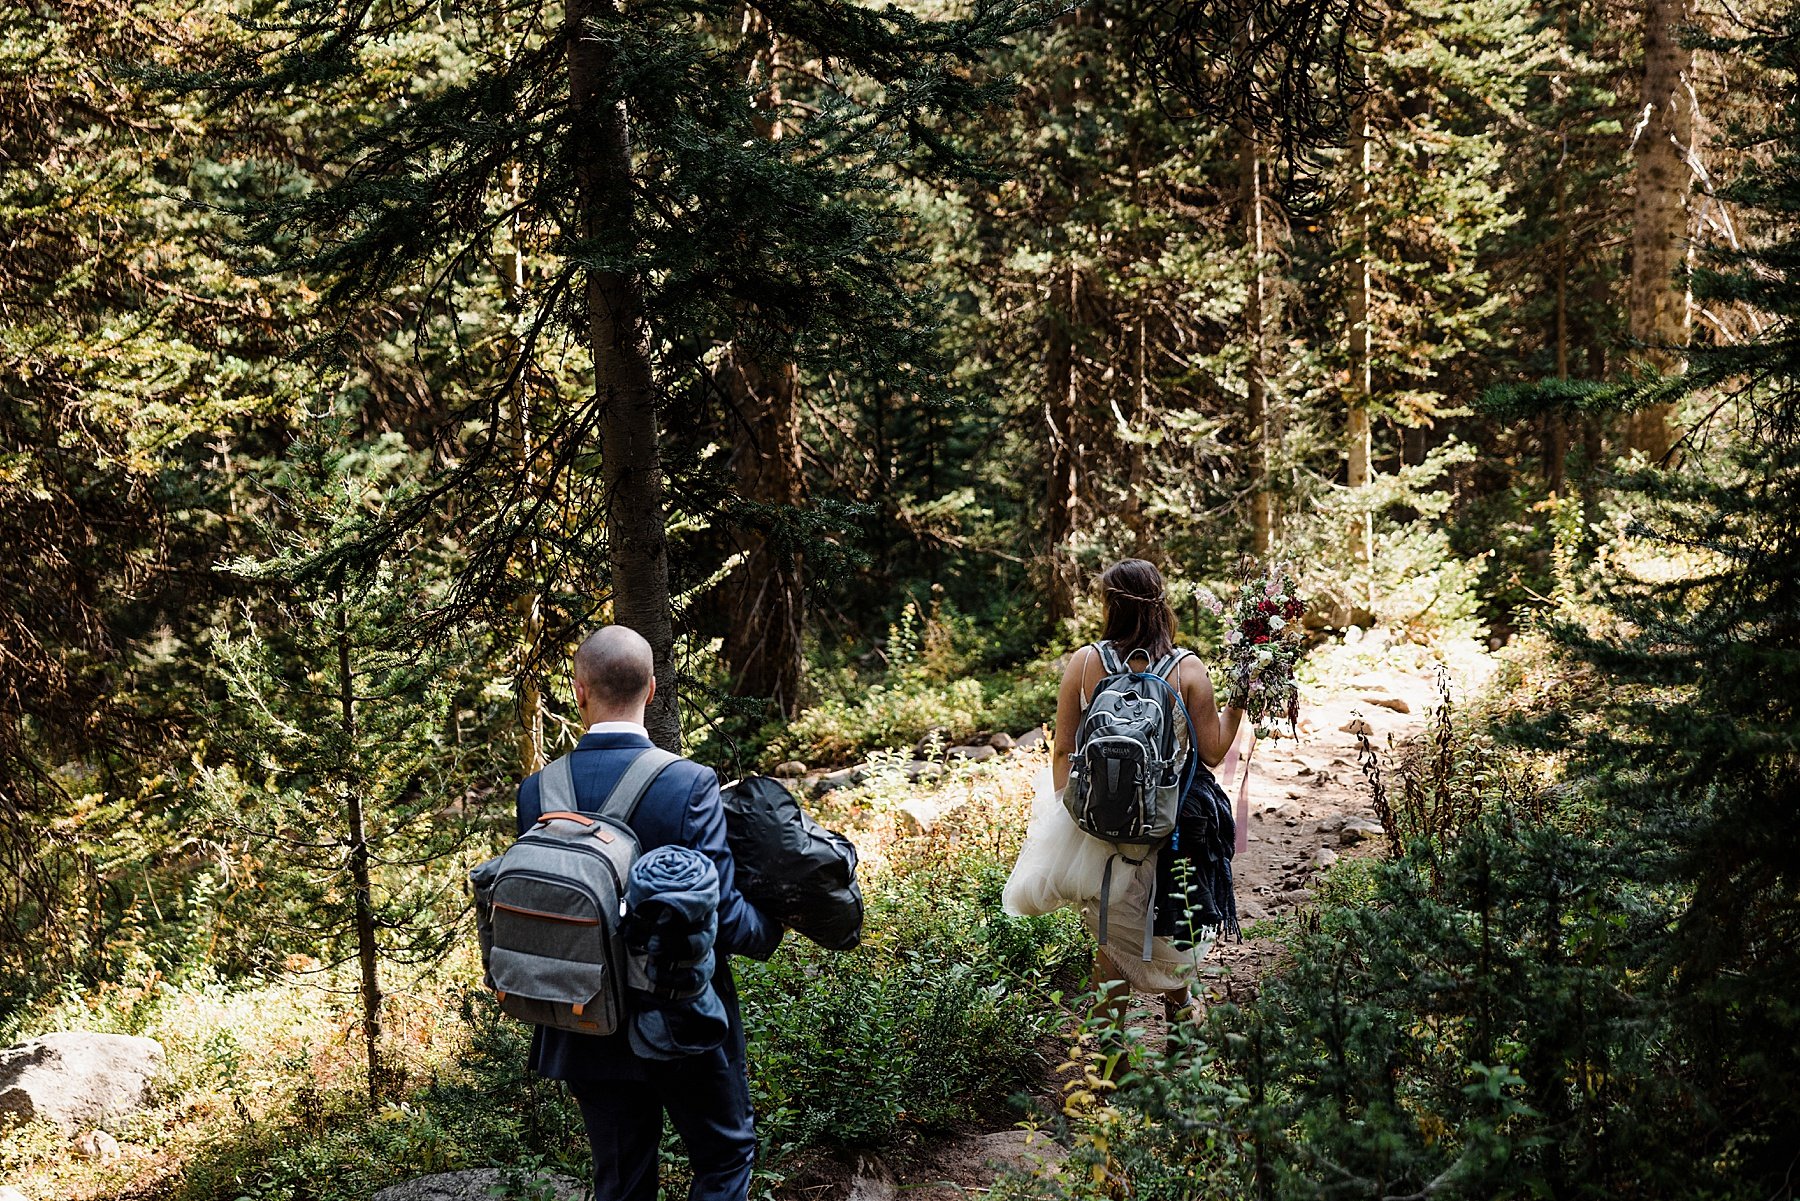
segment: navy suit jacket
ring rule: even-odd
[[[721,1053],[739,1065],[744,1062],[744,1036],[729,956],[736,953],[766,960],[779,944],[784,929],[749,903],[736,888],[734,861],[728,846],[718,778],[713,770],[683,758],[668,765],[646,791],[630,824],[644,852],[669,844],[685,846],[707,855],[717,868],[720,884],[714,986],[729,1013],[730,1034]],[[530,1068],[549,1078],[573,1081],[646,1079],[654,1064],[633,1054],[624,1030],[608,1036],[595,1036],[538,1027],[531,1047]],[[645,735],[621,732],[584,735],[573,753],[571,765],[575,793],[580,809],[596,812],[637,753],[653,745]],[[535,773],[521,783],[517,800],[518,829],[521,834],[533,826],[542,812],[539,774]]]

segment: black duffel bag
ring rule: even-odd
[[[848,838],[820,826],[803,812],[795,798],[775,779],[752,775],[721,790],[729,843],[735,861],[737,889],[758,909],[829,950],[850,950],[859,944],[863,920],[863,898],[856,880],[857,851]]]

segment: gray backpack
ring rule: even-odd
[[[1121,846],[1108,860],[1102,878],[1098,934],[1101,945],[1107,944],[1108,902],[1114,862],[1122,858],[1136,867],[1175,832],[1181,799],[1196,763],[1192,722],[1169,675],[1190,652],[1175,648],[1153,663],[1146,651],[1136,649],[1122,659],[1110,642],[1094,643],[1105,674],[1096,686],[1077,732],[1064,803],[1076,825],[1086,833]],[[1143,959],[1151,959],[1154,895],[1145,916]],[[1144,848],[1136,858],[1124,853],[1124,845]],[[1141,655],[1146,670],[1132,670],[1130,662]]]
[[[625,884],[641,847],[629,824],[649,784],[678,756],[654,747],[639,752],[597,812],[580,811],[567,755],[545,767],[540,778],[541,818],[504,853],[470,872],[486,985],[495,992],[504,1012],[526,1022],[591,1035],[613,1034],[624,1022],[624,995],[629,967],[622,929],[625,912]]]

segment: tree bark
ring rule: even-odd
[[[515,653],[514,691],[519,720],[516,742],[519,770],[526,776],[544,767],[545,716],[542,690],[537,672],[543,630],[542,597],[538,588],[539,544],[535,534],[526,541],[525,562],[517,567],[526,584],[511,606],[519,621],[519,644]],[[530,406],[524,374],[520,373],[508,397],[512,446],[527,498],[536,494],[538,486],[535,476],[536,449],[532,436]],[[517,241],[520,234],[517,219],[510,223],[511,243],[497,254],[495,264],[502,294],[509,308],[517,303],[524,286],[524,257]],[[502,370],[506,369],[520,352],[519,340],[509,332],[504,339]],[[510,173],[509,198],[516,201],[521,186],[517,164]]]
[[[649,328],[644,314],[641,282],[633,272],[593,268],[586,271],[586,294],[597,394],[614,621],[638,631],[649,643],[655,656],[656,693],[646,719],[650,737],[662,748],[679,751],[681,740],[673,660],[673,625],[658,424]],[[618,13],[617,0],[570,0],[565,31],[570,88],[571,140],[580,239],[589,245],[630,236],[635,220],[628,114],[623,101],[607,100],[603,94],[618,72],[605,43],[586,34],[588,20]]]
[[[1569,260],[1569,240],[1567,223],[1565,165],[1567,155],[1566,138],[1564,134],[1562,152],[1559,158],[1554,178],[1557,231],[1556,244],[1554,302],[1554,349],[1557,379],[1567,379],[1569,374],[1569,348],[1570,338],[1568,304]],[[1547,491],[1559,495],[1565,487],[1569,431],[1568,419],[1562,412],[1552,411],[1546,414],[1546,456],[1545,471]]]
[[[1370,205],[1372,186],[1372,99],[1365,99],[1357,115],[1351,150],[1355,166],[1356,252],[1352,261],[1348,302],[1350,333],[1350,393],[1346,424],[1347,452],[1347,485],[1354,492],[1367,488],[1372,481],[1372,431],[1369,411],[1372,403],[1372,343],[1371,320]],[[1353,516],[1348,533],[1351,562],[1366,569],[1372,563],[1372,514],[1366,510]],[[1369,586],[1372,602],[1373,582],[1371,574]]]
[[[785,717],[798,713],[803,675],[805,592],[801,555],[773,543],[763,530],[752,525],[738,529],[742,562],[727,581],[729,624],[723,647],[735,697],[767,698]],[[730,463],[739,496],[760,506],[795,508],[805,497],[801,441],[797,415],[798,369],[792,362],[766,363],[740,346],[732,346],[723,365],[725,384],[738,423]],[[761,14],[746,10],[744,36],[769,39],[766,48],[754,57],[749,85],[759,84],[752,121],[759,135],[772,143],[782,140],[781,48]]]
[[[1687,0],[1643,0],[1643,98],[1632,146],[1635,190],[1629,306],[1630,333],[1647,363],[1665,375],[1684,371],[1690,319],[1686,280],[1677,283],[1674,273],[1688,260],[1687,201],[1691,173],[1686,161],[1693,138],[1694,112],[1689,86],[1692,52],[1680,43],[1681,26],[1691,17]],[[1674,441],[1671,404],[1656,404],[1633,414],[1626,424],[1627,445],[1657,462],[1666,456]]]
[[[1240,167],[1240,196],[1242,213],[1251,259],[1243,317],[1246,357],[1245,428],[1253,549],[1258,556],[1267,556],[1273,544],[1274,507],[1269,468],[1270,417],[1265,370],[1265,340],[1264,319],[1266,291],[1261,148],[1254,130],[1246,124],[1241,132]]]
[[[743,525],[738,532],[742,561],[728,579],[730,623],[724,642],[725,658],[731,669],[733,695],[768,699],[780,713],[791,716],[798,711],[803,671],[804,578],[801,556],[773,542],[761,529]],[[791,362],[765,367],[735,346],[724,366],[726,386],[741,425],[729,460],[739,495],[758,504],[792,508],[804,501],[801,444],[796,416],[797,370]]]
[[[1068,547],[1077,522],[1077,496],[1076,381],[1072,326],[1076,318],[1079,283],[1078,270],[1071,263],[1052,277],[1045,321],[1044,398],[1047,455],[1046,526],[1048,538],[1048,597],[1051,620],[1058,622],[1074,617],[1078,588],[1078,570]]]
[[[344,811],[348,849],[347,865],[352,887],[354,932],[360,971],[360,991],[369,1098],[373,1104],[381,1100],[387,1081],[381,1050],[383,997],[380,986],[371,875],[371,859],[358,780],[344,780]],[[357,721],[346,604],[341,581],[336,592],[337,641],[341,722],[347,754],[353,755],[357,737]]]

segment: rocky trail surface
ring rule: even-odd
[[[1276,962],[1282,946],[1272,922],[1312,902],[1315,880],[1341,857],[1375,854],[1382,834],[1357,760],[1363,733],[1383,754],[1425,729],[1429,711],[1440,702],[1433,673],[1386,670],[1353,677],[1307,696],[1298,739],[1260,740],[1251,758],[1247,846],[1234,863],[1240,915],[1247,934],[1243,941],[1216,944],[1204,965],[1206,998],[1212,1002],[1244,996]],[[1010,1128],[981,1133],[968,1133],[916,1147],[903,1158],[864,1157],[837,1187],[814,1188],[819,1197],[847,1196],[849,1201],[952,1201],[959,1196],[988,1193],[1003,1170],[1054,1171],[1065,1152],[1043,1135]],[[1166,1032],[1160,1005],[1154,997],[1137,997],[1127,1022],[1158,1042]],[[918,803],[902,832],[931,828],[933,802]],[[1042,1101],[1055,1105],[1055,1082],[1045,1082]],[[1235,802],[1238,780],[1222,781]]]
[[[1215,1000],[1242,994],[1274,960],[1280,943],[1255,924],[1287,914],[1313,900],[1312,883],[1342,856],[1372,853],[1381,833],[1358,762],[1360,730],[1383,754],[1424,729],[1428,711],[1439,703],[1433,675],[1386,672],[1354,677],[1324,694],[1308,697],[1298,739],[1260,740],[1251,759],[1247,847],[1233,862],[1239,913],[1247,933],[1243,943],[1220,942],[1208,958],[1208,995]],[[1235,780],[1225,783],[1235,801]]]

